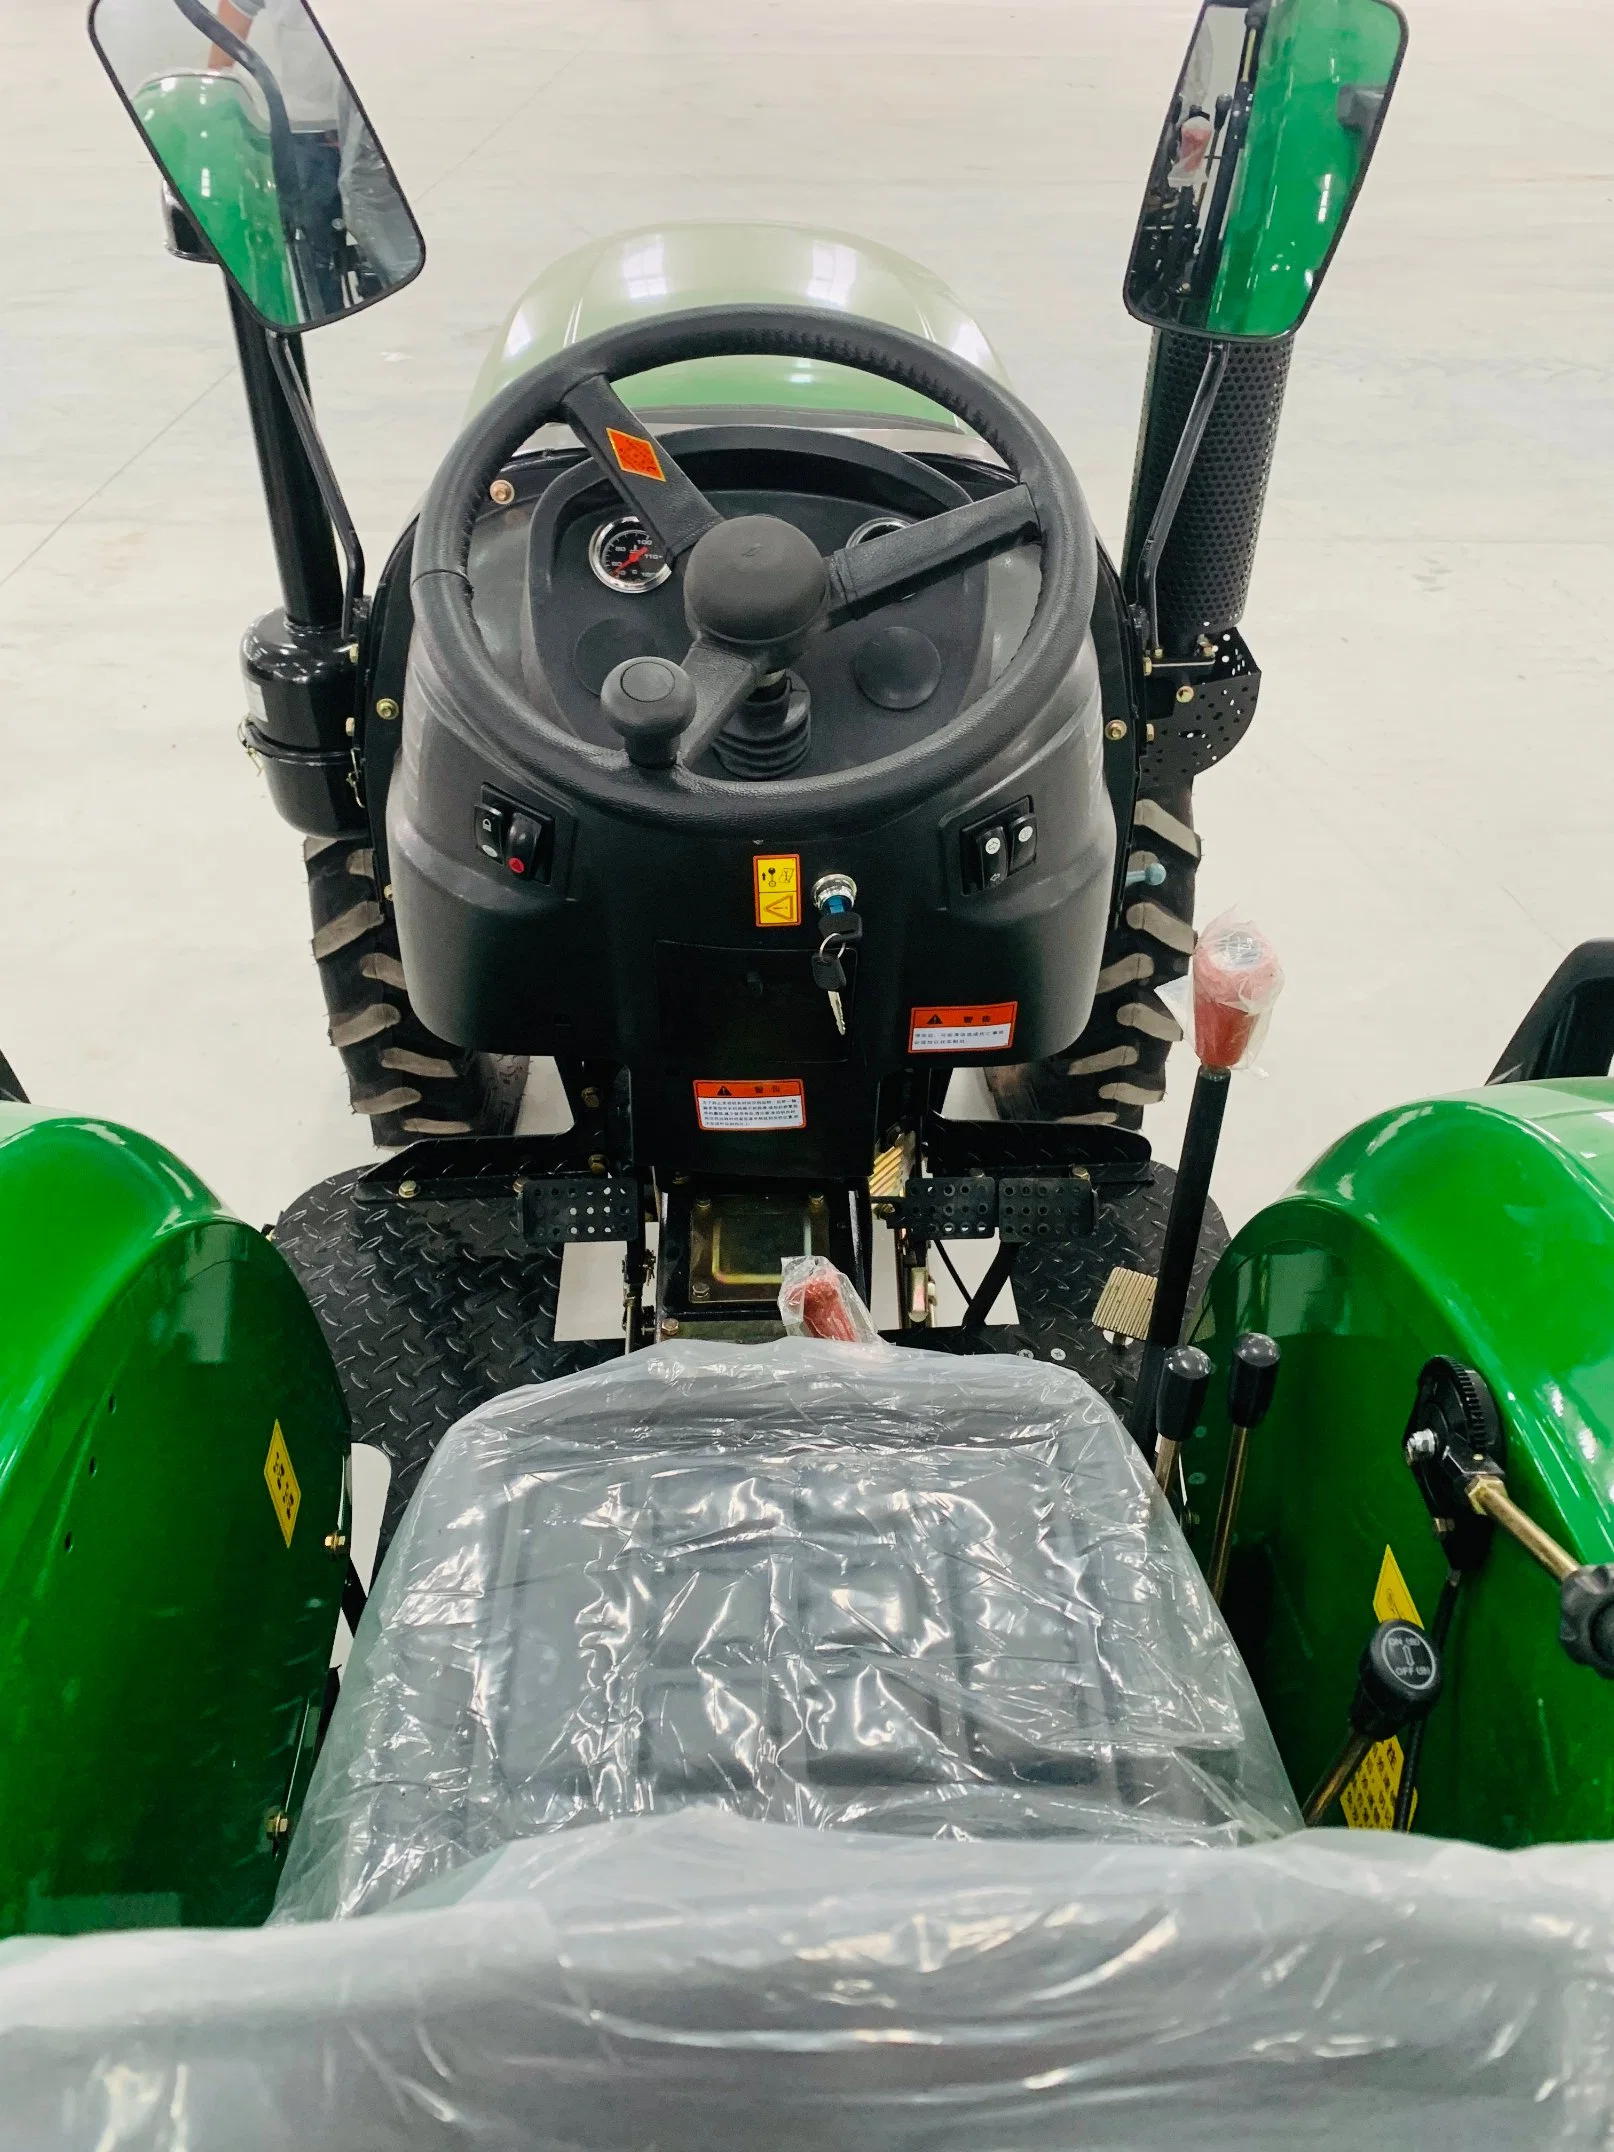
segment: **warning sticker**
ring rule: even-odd
[[[804,1084],[794,1079],[760,1081],[730,1080],[696,1081],[694,1088],[699,1127],[708,1132],[804,1129],[805,1125]]]
[[[1405,1759],[1400,1739],[1393,1736],[1371,1748],[1340,1800],[1341,1810],[1350,1828],[1390,1830]],[[1387,1544],[1372,1603],[1378,1621],[1401,1619],[1423,1627],[1419,1611],[1391,1550]],[[1417,1816],[1417,1794],[1413,1794],[1412,1815]]]
[[[652,440],[608,427],[606,431],[608,441],[619,467],[628,474],[665,482],[665,473]]]
[[[943,1005],[916,1007],[911,1010],[910,1053],[946,1054],[961,1052],[1004,1050],[1013,1043],[1018,1004],[1012,1001],[985,1005]]]
[[[264,1476],[285,1543],[290,1547],[300,1504],[300,1491],[280,1425],[277,1420],[274,1425],[264,1467]]]
[[[758,927],[795,927],[801,922],[801,875],[799,855],[757,855],[753,861],[755,921]]]

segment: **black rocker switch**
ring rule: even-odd
[[[541,871],[544,840],[551,826],[543,819],[528,813],[517,811],[511,815],[505,840],[504,863],[510,874],[525,878],[537,878]]]
[[[966,881],[974,888],[988,888],[1002,883],[1008,875],[1008,854],[1005,827],[1001,822],[970,830],[966,835]]]
[[[507,816],[505,809],[485,800],[477,806],[475,821],[475,836],[478,847],[487,857],[502,861],[504,857]]]
[[[962,879],[965,891],[978,891],[998,887],[1019,867],[1028,864],[1036,855],[1036,826],[1030,798],[1022,798],[998,809],[994,815],[964,828],[960,834]]]

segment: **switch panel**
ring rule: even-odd
[[[970,892],[991,889],[1003,883],[1009,875],[1035,858],[1036,828],[1031,800],[1020,799],[966,827],[960,834],[963,889]]]
[[[485,789],[475,810],[474,833],[478,849],[514,879],[548,882],[554,855],[555,823],[551,816]]]

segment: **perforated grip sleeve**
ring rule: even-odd
[[[1200,632],[1216,633],[1239,622],[1245,606],[1292,348],[1292,337],[1270,342],[1235,344],[1199,453],[1175,517],[1156,578],[1162,645],[1168,655],[1180,654]],[[1131,590],[1138,556],[1204,366],[1208,348],[1204,339],[1156,330],[1146,384],[1125,550],[1125,581]]]

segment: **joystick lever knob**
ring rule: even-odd
[[[1362,1653],[1346,1738],[1305,1805],[1304,1823],[1315,1825],[1350,1784],[1370,1748],[1426,1718],[1440,1696],[1443,1680],[1442,1656],[1434,1640],[1416,1625],[1399,1619],[1380,1623]]]
[[[1157,1435],[1154,1466],[1155,1478],[1163,1490],[1168,1490],[1180,1445],[1190,1437],[1199,1419],[1212,1371],[1212,1362],[1202,1350],[1192,1346],[1177,1346],[1165,1355],[1157,1388],[1155,1414]]]
[[[613,727],[622,738],[630,761],[639,769],[664,770],[676,764],[679,740],[695,715],[697,690],[684,669],[677,663],[654,656],[640,656],[621,662],[608,674],[600,690],[600,704]]]

